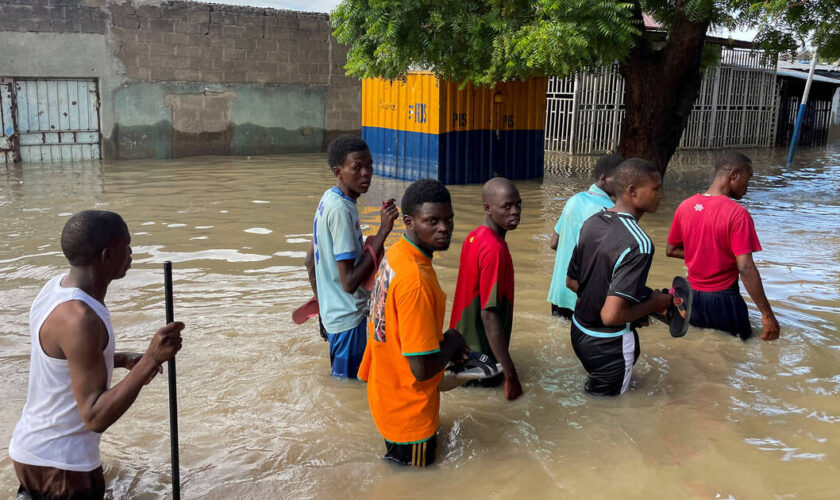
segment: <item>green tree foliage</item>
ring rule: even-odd
[[[332,20],[337,40],[350,46],[346,68],[349,75],[360,77],[402,78],[411,68],[428,69],[447,79],[486,85],[536,74],[564,76],[580,68],[610,64],[625,55],[643,28],[632,21],[629,3],[600,0],[553,1],[549,0],[344,0],[333,13]]]
[[[748,2],[746,19],[760,28],[756,41],[762,46],[778,53],[786,52],[792,56],[798,48],[809,47],[818,51],[819,57],[823,60],[832,61],[840,59],[840,1],[836,0],[768,0],[764,2]]]
[[[636,0],[620,1],[598,0],[344,0],[331,15],[338,41],[350,45],[346,69],[349,75],[360,77],[402,78],[410,69],[428,69],[447,79],[484,85],[536,75],[566,76],[577,70],[611,64],[622,59],[639,43],[649,43],[656,49],[656,38],[643,36],[643,27],[634,12],[645,11],[668,31],[678,12],[695,22],[707,22],[712,27],[759,29],[758,41],[773,52],[788,51],[807,45],[817,48],[823,56],[832,59],[840,58],[840,0]],[[668,37],[680,35],[669,31]]]

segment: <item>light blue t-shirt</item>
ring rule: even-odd
[[[354,328],[364,320],[367,313],[368,292],[361,286],[352,294],[346,293],[342,287],[337,262],[344,260],[353,260],[355,266],[363,255],[363,242],[356,202],[334,186],[325,192],[321,199],[314,218],[313,229],[313,238],[316,280],[321,321],[328,333],[338,333]]]
[[[614,204],[607,193],[593,183],[587,191],[575,194],[566,203],[554,230],[559,236],[553,273],[547,300],[558,307],[574,310],[577,298],[576,294],[565,286],[568,266],[574,249],[577,244],[581,227],[588,218],[606,208],[612,208]]]

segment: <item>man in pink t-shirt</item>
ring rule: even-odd
[[[734,201],[743,198],[753,173],[751,160],[743,154],[726,150],[715,159],[715,178],[705,193],[695,195],[682,202],[676,211],[668,237],[666,253],[669,257],[684,259],[688,268],[688,280],[694,291],[694,299],[690,324],[699,327],[721,330],[747,339],[752,333],[746,305],[740,293],[739,277],[762,316],[763,340],[778,339],[780,328],[764,292],[760,276],[751,254],[762,249],[757,236],[752,218],[746,209]]]

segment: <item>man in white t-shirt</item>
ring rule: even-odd
[[[360,138],[350,135],[341,135],[328,145],[327,159],[337,182],[323,194],[313,219],[313,240],[306,257],[306,266],[310,276],[310,282],[318,299],[321,323],[326,332],[330,350],[331,376],[355,379],[366,347],[368,302],[370,293],[363,285],[367,278],[376,271],[378,256],[383,252],[385,240],[392,229],[398,212],[393,199],[384,201],[380,210],[380,227],[367,246],[363,241],[357,206],[357,199],[369,189],[373,174],[373,159],[366,143]]]
[[[61,248],[70,265],[69,273],[54,278],[45,285],[33,303],[30,313],[31,356],[27,400],[8,448],[20,485],[19,493],[27,493],[34,498],[104,498],[105,484],[99,453],[100,434],[121,417],[133,403],[143,386],[162,371],[161,364],[171,359],[181,347],[183,323],[173,322],[160,329],[153,337],[145,354],[114,352],[115,340],[105,299],[109,282],[124,277],[131,264],[130,234],[124,220],[117,213],[88,210],[74,215],[66,222],[61,235]],[[109,387],[114,367],[126,368],[131,372],[114,387]]]

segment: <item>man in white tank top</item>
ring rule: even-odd
[[[18,493],[28,492],[33,498],[103,498],[105,483],[99,453],[99,436],[123,415],[132,404],[143,386],[162,371],[161,364],[171,359],[181,347],[183,323],[170,323],[155,333],[145,354],[114,352],[115,340],[105,299],[107,288],[111,281],[124,277],[131,264],[130,235],[126,224],[117,213],[103,211],[83,211],[71,217],[64,226],[61,237],[62,250],[70,265],[69,272],[54,278],[43,288],[33,303],[29,317],[31,342],[30,368],[27,400],[9,446],[9,453],[21,485]],[[124,367],[131,372],[114,387],[109,387],[114,367]]]

